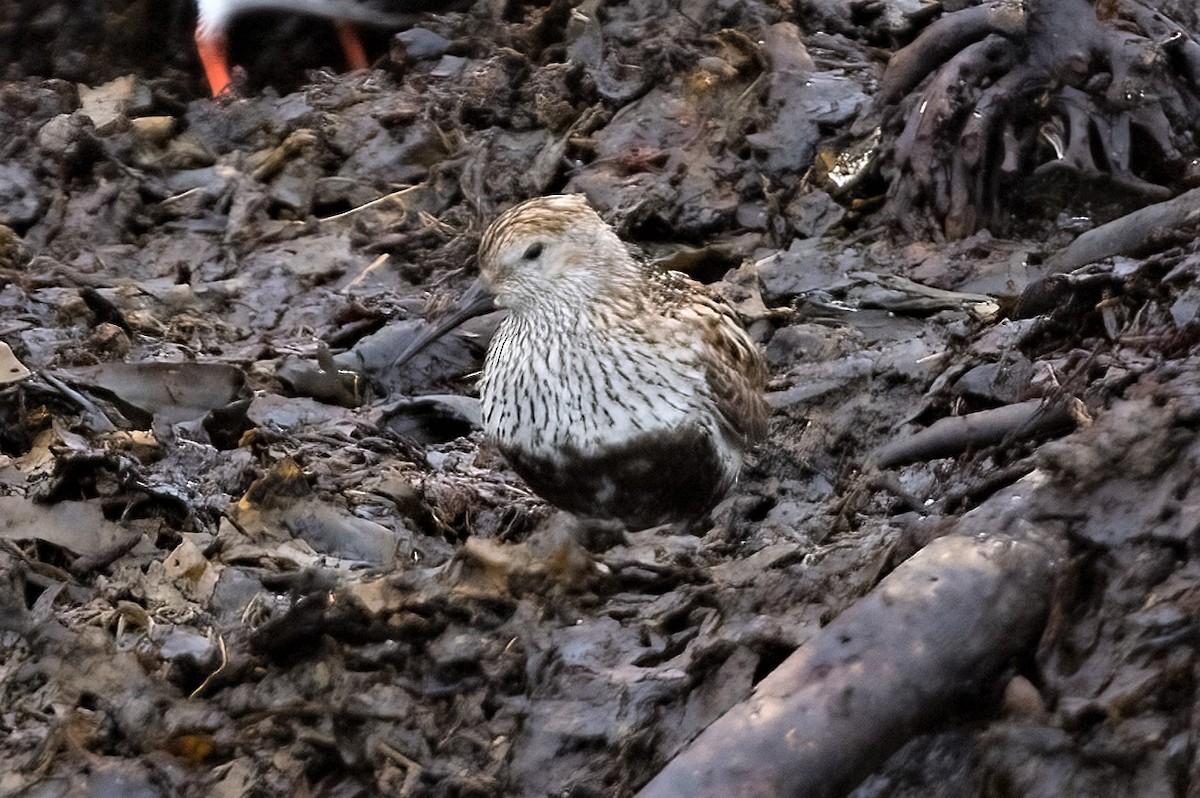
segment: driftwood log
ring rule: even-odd
[[[879,586],[836,618],[759,684],[752,697],[729,710],[681,752],[638,794],[638,798],[770,798],[777,795],[816,798],[842,795],[860,782],[911,736],[931,728],[965,702],[996,690],[997,679],[1016,654],[1035,643],[1040,634],[1060,560],[1045,531],[1023,521],[1002,525],[1022,530],[1020,534],[976,535],[997,520],[965,518],[957,534],[935,540],[891,573]]]
[[[1094,273],[1079,275],[1074,273],[1084,267],[1114,256],[1134,256],[1192,240],[1200,226],[1200,187],[1166,201],[1146,206],[1083,233],[1070,244],[1030,270],[1031,281],[1023,290],[1013,309],[1013,318],[1027,318],[1095,307],[1098,298],[1088,299],[1086,290],[1073,300],[1073,295],[1090,280],[1100,285],[1110,280],[1115,286],[1121,281],[1102,270],[1087,270]]]
[[[1161,247],[1200,223],[1200,187],[1186,192],[1172,199],[1144,207],[1083,233],[1070,244],[1047,260],[1043,272],[1069,272],[1091,263],[1117,255],[1133,255]]]
[[[889,468],[914,462],[956,456],[970,450],[1000,444],[1007,440],[1015,441],[1036,438],[1070,430],[1088,416],[1079,399],[1061,398],[1053,400],[1035,399],[964,415],[942,418],[919,432],[890,442],[875,452],[874,461],[879,468]]]

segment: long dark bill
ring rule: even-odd
[[[495,310],[494,296],[484,282],[477,278],[460,299],[456,307],[445,316],[431,324],[403,349],[390,365],[392,369],[400,367],[432,343],[467,320]]]

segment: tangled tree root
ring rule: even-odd
[[[1011,213],[1082,203],[1098,216],[1117,215],[1132,206],[1168,199],[1199,176],[1188,169],[1185,154],[1195,153],[1200,104],[1200,45],[1192,19],[1179,24],[1139,0],[1100,0],[1094,8],[1087,0],[999,0],[943,15],[892,57],[882,81],[871,125],[881,125],[881,167],[890,184],[884,214],[905,228],[929,226],[958,238],[985,226],[1004,231]]]

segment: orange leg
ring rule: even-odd
[[[367,69],[369,65],[365,50],[356,27],[353,23],[337,20],[335,24],[338,39],[344,53],[348,68],[352,70]]]
[[[229,90],[231,82],[228,66],[228,44],[225,36],[221,33],[205,35],[197,28],[195,35],[196,46],[213,96],[215,97]]]

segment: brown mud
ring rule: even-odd
[[[209,100],[190,44],[194,8],[186,1],[17,2],[0,6],[0,791],[1,796],[631,796],[698,795],[697,760],[713,795],[1006,796],[1200,796],[1196,682],[1200,636],[1200,247],[1197,243],[1200,29],[1194,7],[1170,1],[1020,3],[721,0],[460,3],[403,32],[368,32],[376,69],[343,75],[328,23],[272,14],[244,18],[233,30],[242,93]],[[391,358],[471,281],[479,232],[517,199],[578,191],[644,253],[715,287],[732,302],[770,362],[771,431],[742,480],[702,525],[635,532],[588,552],[478,433],[472,381],[496,317],[478,319],[394,372]],[[790,759],[802,737],[827,744],[827,756]],[[758,722],[778,710],[782,733]]]

